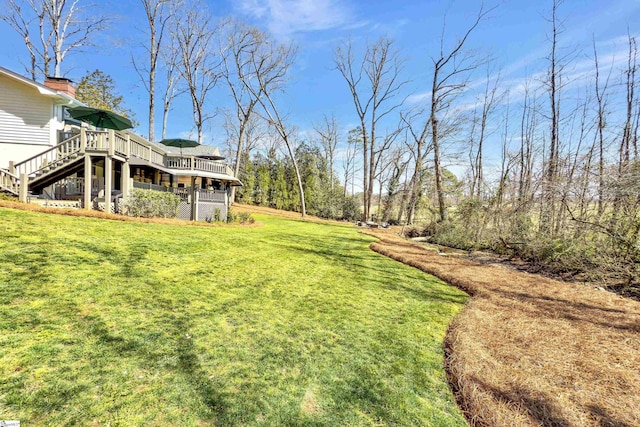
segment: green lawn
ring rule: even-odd
[[[254,228],[215,228],[156,225],[40,214],[0,208],[0,419],[20,419],[24,425],[379,425],[466,425],[447,385],[443,368],[442,341],[448,324],[468,298],[461,292],[428,275],[381,256],[367,249],[372,238],[359,234],[352,226],[311,223],[267,216],[255,216],[265,226]]]

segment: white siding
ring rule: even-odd
[[[5,143],[49,146],[55,144],[55,132],[51,125],[55,120],[53,116],[53,100],[40,94],[36,88],[31,87],[0,74],[0,145]],[[5,164],[4,153],[0,152],[2,156],[1,163]],[[24,159],[30,156],[19,156]],[[25,147],[26,151],[33,151]],[[41,147],[39,151],[43,151],[44,147]],[[22,159],[8,159],[18,161]]]
[[[17,144],[15,143],[0,143],[0,168],[4,168],[7,169],[9,165],[9,161],[13,161],[14,163],[18,163],[43,152],[49,146],[37,145],[30,145],[22,143]]]

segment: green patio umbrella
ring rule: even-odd
[[[97,127],[116,130],[122,130],[132,128],[133,125],[129,119],[111,111],[90,107],[77,107],[68,110],[70,115],[75,119],[91,124]]]
[[[180,154],[182,157],[182,148],[190,148],[195,147],[200,145],[198,142],[191,140],[179,138],[172,139],[164,139],[159,142],[165,146],[174,147],[180,147]]]

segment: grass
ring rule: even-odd
[[[370,245],[378,252],[437,276],[473,295],[471,301],[451,324],[445,340],[447,370],[459,401],[470,423],[476,426],[610,426],[615,427],[640,426],[640,302],[586,286],[561,282],[496,266],[483,265],[453,256],[444,256],[383,230],[368,230],[381,240]]]
[[[259,214],[255,216],[264,226],[251,228],[197,227],[149,224],[55,215],[0,208],[0,419],[20,419],[24,425],[422,425],[447,426],[466,425],[449,388],[443,366],[443,341],[448,324],[467,300],[466,295],[435,278],[370,251],[367,246],[375,239],[357,233],[353,227],[326,223],[313,223]]]

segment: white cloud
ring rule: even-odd
[[[240,0],[237,4],[240,12],[259,20],[264,20],[270,31],[276,35],[285,36],[298,32],[318,31],[351,26],[355,24],[352,19],[351,8],[342,0]]]
[[[410,95],[407,97],[406,101],[409,105],[418,104],[419,104],[431,98],[431,91],[426,91],[428,92],[423,92]]]

